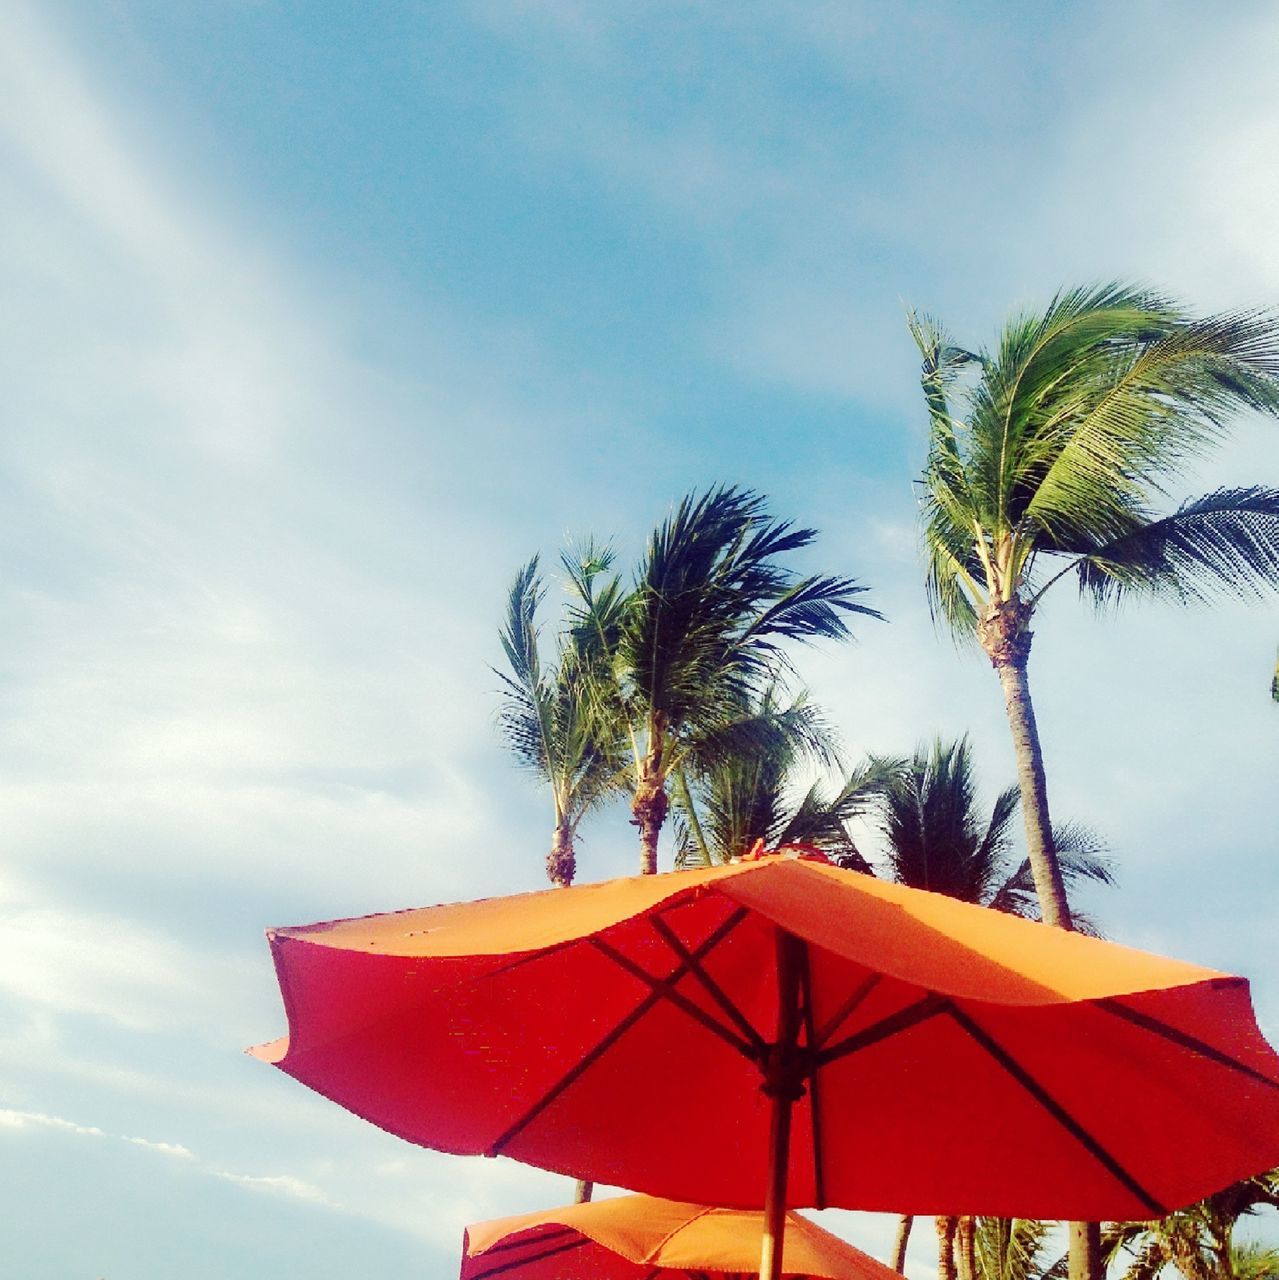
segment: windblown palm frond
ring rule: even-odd
[[[1122,1280],[1150,1280],[1171,1265],[1187,1280],[1242,1280],[1244,1272],[1234,1270],[1237,1250],[1232,1237],[1238,1220],[1263,1208],[1279,1208],[1279,1170],[1274,1170],[1234,1183],[1206,1199],[1157,1221],[1107,1224],[1102,1233],[1103,1254],[1108,1266],[1127,1260]]]
[[[1207,507],[1189,504],[1165,523],[1149,515],[1170,481],[1220,439],[1240,411],[1279,413],[1279,328],[1270,313],[1237,311],[1196,319],[1153,291],[1113,283],[1061,293],[1042,314],[1025,314],[1009,320],[994,351],[980,357],[980,374],[964,382],[960,374],[975,361],[944,361],[941,352],[957,350],[934,326],[911,323],[923,360],[921,383],[930,424],[930,448],[924,476],[923,531],[934,612],[962,630],[993,600],[1010,599],[1029,584],[1036,560],[1047,556],[1088,557],[1094,579],[1112,547],[1115,579],[1153,562],[1161,588],[1188,572],[1191,580],[1230,581],[1230,571],[1241,570],[1252,580],[1276,577],[1274,531],[1259,526],[1270,517],[1263,490],[1221,491]],[[1228,496],[1240,510],[1234,525],[1224,518]]]
[[[978,817],[972,759],[967,737],[948,744],[937,740],[928,746],[918,748],[909,762],[884,790],[880,799],[878,819],[885,843],[881,861],[888,878],[907,885],[974,902],[986,902],[1004,879],[1001,870],[1010,844],[1006,829],[1015,810],[1015,798],[1009,791],[1001,795],[984,830]]]
[[[606,639],[612,685],[606,699],[630,737],[634,771],[633,822],[640,828],[642,869],[656,869],[657,839],[667,814],[667,779],[686,774],[685,782],[706,770],[706,752],[717,736],[726,751],[733,746],[727,739],[748,731],[743,712],[791,670],[788,649],[791,643],[849,636],[847,615],[881,616],[857,598],[866,590],[848,577],[797,575],[780,558],[811,545],[815,531],[769,517],[764,499],[750,490],[722,487],[685,497],[652,535],[631,590],[612,599],[611,625],[595,627]],[[602,592],[582,611],[584,620],[602,611]]]
[[[811,545],[816,531],[769,519],[763,497],[728,486],[685,498],[652,537],[618,636],[616,663],[627,691],[649,714],[660,713],[672,723],[700,727],[723,721],[725,704],[739,704],[773,681],[786,660],[781,641],[847,637],[845,614],[881,615],[856,599],[866,589],[846,577],[814,576],[801,578],[777,562],[777,557]]]
[[[1053,840],[1067,889],[1072,890],[1087,881],[1111,887],[1115,882],[1113,866],[1104,841],[1090,828],[1078,822],[1068,822],[1053,827]],[[994,908],[1033,919],[1040,917],[1034,882],[1029,860],[1025,859],[1000,887],[988,904]],[[1077,931],[1099,937],[1097,927],[1085,914],[1072,910],[1074,925]]]
[[[1182,504],[1173,515],[1145,522],[1135,517],[1130,529],[1076,561],[1080,589],[1100,604],[1117,601],[1126,594],[1145,593],[1179,601],[1204,600],[1217,593],[1256,597],[1265,589],[1279,588],[1279,490],[1260,487],[1221,489]]]
[[[879,797],[904,766],[904,762],[893,758],[872,756],[854,769],[835,793],[829,796],[821,782],[815,783],[805,792],[786,823],[776,835],[775,844],[801,843],[812,845],[832,855],[839,864],[850,869],[869,873],[870,865],[856,844],[849,828],[851,823],[868,815]]]

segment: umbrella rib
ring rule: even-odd
[[[469,1280],[485,1280],[516,1268],[539,1262],[592,1243],[589,1237],[579,1236],[577,1238],[535,1255],[505,1261],[494,1267],[473,1273]]]
[[[490,1146],[487,1155],[497,1155],[537,1117],[577,1080],[665,995],[672,994],[667,990],[655,988],[608,1033],[572,1068]],[[699,959],[721,942],[750,913],[744,908],[739,908],[720,925],[693,953]],[[687,964],[680,963],[666,978],[668,984],[678,979],[687,969]],[[598,945],[600,939],[590,939]]]
[[[757,1053],[762,1055],[768,1049],[765,1040],[745,1015],[707,972],[698,958],[694,957],[687,947],[666,921],[659,916],[653,916],[651,922],[675,954],[687,963],[692,973],[721,1008],[741,1031]]]
[[[814,1047],[823,1046],[879,983],[882,975],[872,973],[860,986],[855,989],[830,1019],[826,1023],[813,1041]]]
[[[805,944],[800,972],[803,1022],[806,1043],[810,1050],[808,1075],[809,1083],[809,1111],[814,1183],[815,1207],[821,1209],[826,1207],[822,1126],[818,1066],[810,1054],[815,1045],[814,1012],[813,1008],[812,977],[809,949]]]
[[[992,1057],[1064,1128],[1119,1181],[1151,1210],[1152,1217],[1164,1217],[1169,1210],[1137,1181],[1134,1176],[1019,1063],[983,1028],[955,1004],[948,1004],[946,1011],[967,1034]]]
[[[474,1254],[471,1256],[484,1256],[513,1250],[581,1234],[573,1228],[566,1226],[560,1226],[555,1229],[530,1239],[524,1232],[498,1241],[479,1254]]]
[[[591,941],[601,952],[633,976],[649,985],[654,997],[666,999],[734,1048],[745,1057],[755,1061],[756,1055],[751,1044],[731,1031],[673,987],[674,982],[692,969],[690,964],[682,964],[666,978],[656,978],[636,963],[599,938]]]
[[[918,1024],[947,1010],[949,1002],[935,993],[929,993],[918,1001],[828,1048],[820,1050],[815,1056],[815,1067],[822,1067],[835,1060],[868,1047],[894,1035],[910,1029]]]
[[[1197,1055],[1241,1073],[1272,1088],[1279,1088],[1279,1082],[1209,1044],[1111,998],[1098,1001],[1099,1006],[1108,1012],[1189,1050]]]

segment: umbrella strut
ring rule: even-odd
[[[800,1005],[801,987],[806,987],[807,945],[793,934],[779,928],[777,935],[778,1026],[776,1043],[770,1045],[764,1067],[765,1079],[761,1089],[772,1101],[769,1148],[769,1169],[765,1200],[760,1280],[779,1280],[781,1273],[790,1147],[791,1118],[794,1103],[805,1094],[805,1077],[814,1073],[809,1054],[802,1053],[798,1042],[802,1011]],[[811,1006],[811,997],[804,1002]]]

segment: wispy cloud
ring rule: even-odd
[[[214,1169],[213,1176],[252,1190],[284,1195],[294,1199],[334,1207],[338,1206],[320,1189],[298,1178],[288,1175],[250,1175]]]
[[[190,1149],[180,1144],[155,1141],[140,1137],[132,1136],[125,1136],[123,1141],[163,1155],[182,1160],[195,1160],[196,1156]]]
[[[95,1126],[87,1126],[59,1117],[37,1112],[0,1108],[0,1127],[16,1130],[30,1130],[47,1129],[82,1136],[99,1138],[106,1136],[105,1131]]]

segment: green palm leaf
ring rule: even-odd
[[[1085,554],[1076,565],[1081,590],[1099,604],[1117,602],[1122,596],[1136,592],[1171,598],[1176,601],[1203,600],[1217,594],[1256,596],[1279,585],[1279,490],[1259,487],[1221,489],[1183,504],[1173,515],[1147,522],[1133,520],[1128,530]]]

